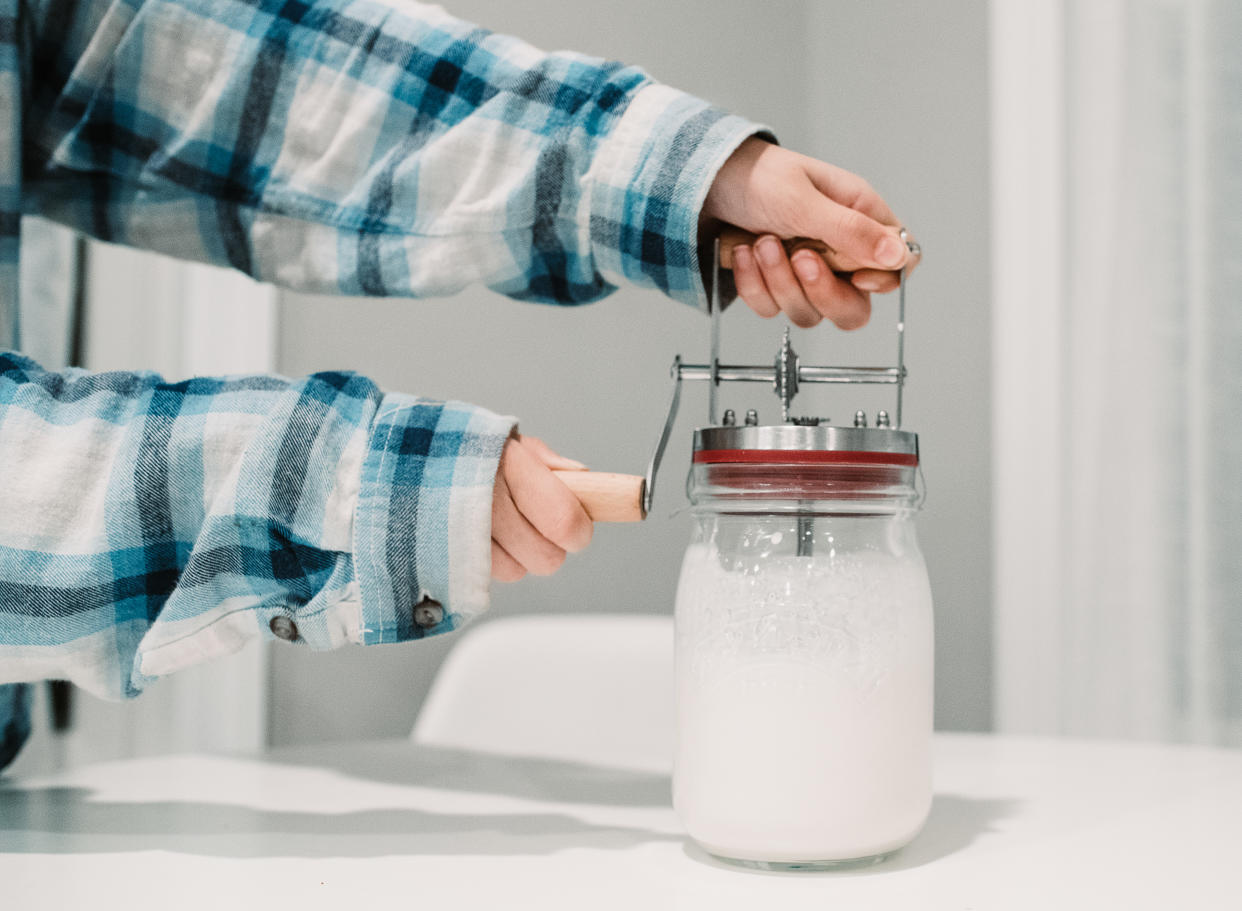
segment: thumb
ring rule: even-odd
[[[547,468],[557,470],[586,470],[587,466],[580,462],[560,455],[539,438],[527,435],[521,435],[521,441]]]
[[[834,251],[846,270],[869,268],[891,271],[900,269],[906,264],[908,251],[906,244],[898,237],[898,229],[878,222],[862,212],[839,203],[817,192],[817,198],[806,216],[806,234],[824,240]]]

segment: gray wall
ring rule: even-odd
[[[990,354],[988,8],[987,0],[954,0],[932,4],[893,0],[871,3],[810,2],[809,32],[820,37],[819,59],[810,62],[814,127],[812,153],[867,176],[916,233],[927,254],[908,291],[907,362],[910,372],[906,425],[919,432],[928,496],[919,536],[927,557],[937,609],[937,725],[947,729],[988,729],[992,718]],[[869,330],[892,330],[880,307]]]
[[[770,2],[762,6],[720,0],[578,0],[453,0],[452,12],[549,48],[571,48],[642,65],[658,78],[773,126],[784,144],[864,173],[917,232],[929,255],[910,291],[907,427],[921,432],[930,497],[920,524],[938,606],[938,725],[979,730],[990,724],[988,362],[986,0],[955,0],[930,8],[905,0],[876,4]],[[481,289],[435,302],[345,300],[286,295],[282,308],[280,370],[290,374],[342,367],[360,370],[390,389],[470,401],[520,417],[522,428],[597,469],[641,473],[662,420],[673,354],[705,358],[707,324],[700,314],[653,294],[624,289],[600,304],[571,310],[513,303]],[[689,523],[681,490],[691,427],[706,416],[705,390],[691,386],[657,494],[655,514],[640,526],[599,526],[592,547],[550,579],[531,579],[495,590],[493,615],[571,611],[669,612]],[[315,655],[289,647],[274,650],[273,743],[405,734],[451,639]],[[795,332],[795,346],[807,363],[889,362],[893,355],[894,300],[880,301],[871,328],[847,336],[829,327]],[[781,331],[737,306],[724,319],[725,358],[766,363]],[[887,407],[888,398],[809,391],[798,403],[804,411],[839,416],[860,407]],[[774,412],[772,394],[753,389],[728,393],[726,404]]]

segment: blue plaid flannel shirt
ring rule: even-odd
[[[22,212],[42,214],[98,238],[236,268],[264,281],[312,292],[415,297],[446,294],[479,282],[513,298],[571,304],[596,300],[625,280],[695,305],[703,299],[696,252],[697,215],[719,165],[758,126],[651,80],[641,70],[569,53],[548,54],[409,0],[0,0],[0,298],[0,347],[19,348],[17,269]],[[50,372],[11,351],[0,362],[0,684],[64,677],[103,697],[133,696],[154,678],[269,635],[273,618],[289,618],[308,647],[393,642],[451,629],[488,606],[491,483],[512,420],[469,405],[384,393],[360,375],[330,372],[296,380],[259,376],[168,382],[146,373]],[[23,687],[0,687],[0,766],[12,757],[27,732]],[[426,596],[442,602],[444,619],[424,630],[412,607]]]

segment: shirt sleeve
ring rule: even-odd
[[[42,21],[26,154],[28,207],[101,238],[231,267],[285,287],[323,293],[421,297],[446,295],[478,282],[516,299],[569,303],[595,301],[623,281],[657,289],[688,304],[704,301],[697,252],[698,215],[715,173],[740,142],[762,128],[650,79],[642,70],[567,52],[549,53],[453,18],[439,8],[405,0],[311,0],[294,4],[211,0],[82,0],[73,5],[42,4],[41,9],[73,10],[74,22]]]
[[[279,638],[314,648],[407,640],[453,629],[487,607],[492,489],[497,463],[514,421],[465,404],[381,393],[371,381],[351,373],[320,373],[298,380],[266,376],[205,378],[170,384],[151,373],[48,372],[21,355],[0,352],[0,459],[7,479],[0,487],[0,684],[51,678],[69,679],[96,695],[115,699],[136,694],[153,678],[234,650],[257,638]]]

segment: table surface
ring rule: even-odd
[[[345,908],[354,907],[501,908],[878,909],[1242,909],[1242,752],[1202,748],[974,735],[937,735],[936,795],[925,831],[895,858],[872,868],[838,873],[764,873],[721,865],[688,842],[669,803],[669,776],[566,762],[465,752],[392,741],[331,745],[274,752],[257,758],[186,755],[103,763],[43,778],[0,780],[0,891],[5,909],[186,908]]]

